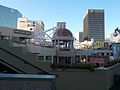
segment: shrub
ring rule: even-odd
[[[63,70],[68,69],[85,69],[89,70],[93,72],[94,70],[94,64],[88,63],[90,64],[62,64],[60,63],[56,64],[58,63],[55,63],[51,64],[51,67],[53,70],[58,68]]]
[[[120,60],[116,59],[116,60],[109,62],[105,63],[104,66],[106,68],[114,65],[118,63],[120,63]]]

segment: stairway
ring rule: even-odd
[[[49,73],[39,66],[38,62],[36,62],[37,57],[38,58],[36,54],[28,54],[25,52],[26,48],[24,47],[13,47],[12,45],[12,41],[8,40],[0,40],[0,63],[19,73],[34,74],[49,74]]]

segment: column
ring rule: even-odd
[[[70,48],[74,47],[73,46],[73,41],[70,41]]]
[[[58,40],[58,49],[60,46],[60,40]]]
[[[74,63],[73,62],[73,57],[69,58],[71,59],[70,62],[71,60],[70,64]]]
[[[52,56],[52,60],[51,63],[54,63],[53,58],[54,60],[54,56]]]
[[[0,41],[1,39],[2,33],[0,31]]]
[[[57,63],[59,63],[59,57],[57,55]]]
[[[46,62],[46,56],[44,56],[44,62]]]

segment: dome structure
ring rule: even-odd
[[[53,45],[53,46],[56,50],[56,56],[58,57],[56,62],[59,63],[59,62],[70,63],[72,62],[74,55],[74,50],[73,43],[74,39],[73,35],[68,29],[64,28],[57,28],[54,34],[53,35],[52,39]]]
[[[62,37],[66,36],[73,37],[73,35],[68,29],[62,28],[57,30],[56,31],[53,35],[53,37],[58,37],[62,36]]]

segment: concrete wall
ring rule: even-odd
[[[106,85],[106,82],[105,77],[106,79],[106,74],[103,70],[102,72],[100,71],[94,72],[90,72],[86,70],[72,70],[68,69],[70,70],[60,71],[55,71],[55,73],[59,75],[58,76],[56,79],[56,84],[57,90],[107,90],[106,87],[107,89]]]
[[[64,71],[63,71],[59,69],[52,71],[56,74],[58,74],[58,77],[56,79],[56,84],[57,90],[109,90],[109,89],[113,84],[113,78],[114,74],[116,74],[120,73],[120,65],[118,65],[120,64],[116,65],[107,69],[103,68],[105,69],[96,69],[95,72],[90,72],[89,70],[75,69],[67,69]]]
[[[26,49],[27,47],[27,51],[25,52],[32,53],[40,53],[41,56],[46,56],[44,55],[48,56],[47,55],[55,56],[56,54],[56,50],[54,48],[50,48],[38,46],[32,45],[27,45]]]
[[[35,75],[31,75],[33,76],[29,78],[30,75],[17,75],[19,76],[12,74],[10,76],[12,75],[14,77],[9,77],[9,73],[7,77],[5,77],[7,76],[3,74],[2,76],[3,76],[2,78],[0,74],[0,90],[55,90],[54,82],[55,78],[45,78],[48,77],[52,77],[54,76],[41,75],[43,76]]]
[[[0,80],[0,86],[1,84],[0,89],[1,90],[52,90],[51,87],[51,83],[48,81],[43,81],[35,80],[37,81],[31,80],[23,80],[25,79],[21,80],[19,80],[15,79],[17,80],[11,79],[7,79],[9,80]]]
[[[107,86],[107,90],[113,85],[113,76],[116,74],[120,74],[120,64],[117,64],[111,67],[106,70],[106,80]]]
[[[6,36],[10,36],[10,39],[12,39],[12,37],[20,37],[33,38],[34,34],[33,32],[29,32],[32,34],[30,35],[18,33],[15,33],[14,30],[16,30],[20,31],[22,30],[12,28],[4,27],[0,27],[0,31],[2,34],[2,35]],[[26,30],[23,30],[23,32],[26,32]],[[27,32],[28,32],[28,31],[27,30]]]

